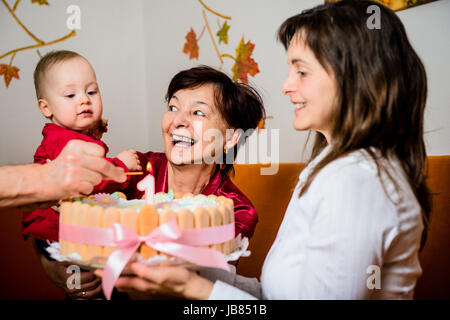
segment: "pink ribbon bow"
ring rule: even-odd
[[[192,247],[220,243],[230,240],[234,237],[234,223],[225,225],[198,229],[189,229],[180,231],[175,219],[154,229],[148,236],[141,236],[118,223],[114,223],[113,228],[106,228],[90,227],[66,224],[64,223],[60,225],[60,238],[67,241],[87,243],[92,245],[117,246],[117,249],[112,252],[105,265],[102,283],[104,293],[107,299],[110,299],[115,283],[130,259],[137,250],[141,243],[145,243],[149,246],[158,251],[181,258],[189,262],[206,267],[220,268],[229,271],[228,265],[222,253],[212,249]]]

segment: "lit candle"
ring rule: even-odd
[[[154,200],[155,186],[155,181],[154,176],[150,173],[148,175],[137,184],[137,188],[141,191],[145,191],[145,195],[146,199],[145,200],[147,204],[153,204]],[[146,171],[151,171],[152,168],[150,162],[148,162],[147,165]]]

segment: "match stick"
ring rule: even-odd
[[[125,175],[141,175],[145,173],[141,171],[139,172],[126,172]],[[151,163],[149,162],[147,162],[146,169],[146,171],[150,171],[152,167],[151,168]]]

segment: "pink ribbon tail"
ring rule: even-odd
[[[105,265],[102,282],[102,287],[106,298],[110,301],[114,286],[114,285],[118,278],[130,259],[137,250],[141,242],[139,236],[135,233],[119,224],[115,223],[113,226],[114,234],[114,238],[118,248],[111,253]]]

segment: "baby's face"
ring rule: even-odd
[[[82,132],[86,131],[100,119],[102,115],[102,102],[94,70],[84,58],[78,57],[53,65],[47,72],[45,77],[44,92],[44,98],[39,100],[39,106],[44,116],[52,118],[53,123],[66,128]]]

